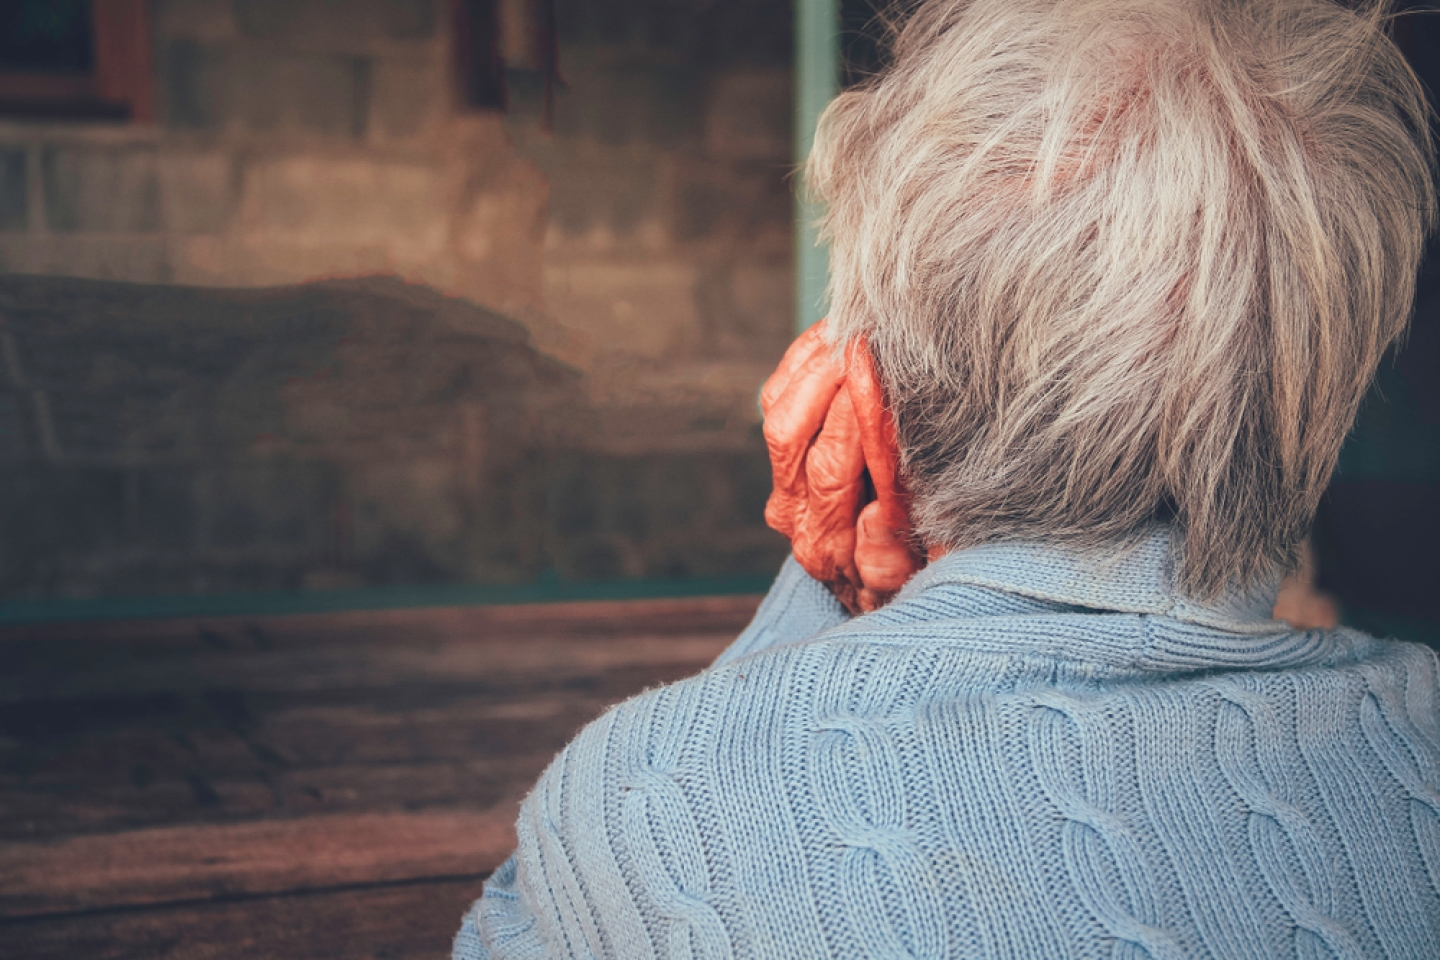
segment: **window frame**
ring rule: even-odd
[[[113,120],[149,123],[155,120],[150,10],[148,0],[91,0],[95,66],[89,74],[58,74],[35,72],[0,71],[0,118],[28,120]]]

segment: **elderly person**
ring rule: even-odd
[[[752,624],[707,672],[622,703],[585,729],[551,765],[521,810],[518,853],[495,874],[456,939],[455,957],[1344,957],[1440,956],[1440,691],[1433,652],[1344,630],[1299,632],[1269,618],[1276,582],[1293,561],[1367,381],[1405,323],[1433,202],[1423,93],[1386,33],[1382,9],[1308,0],[927,0],[901,27],[887,72],[835,101],[822,120],[808,182],[828,206],[833,311],[828,325],[797,342],[764,392],[776,485],[767,516],[796,547]]]

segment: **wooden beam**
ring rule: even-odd
[[[482,891],[479,879],[452,880],[401,884],[372,889],[336,890],[284,897],[222,901],[216,903],[0,923],[0,957],[33,960],[134,960],[141,957],[153,960],[316,960],[326,958],[402,960],[446,957],[465,910]]]
[[[9,843],[0,848],[0,917],[17,918],[133,906],[223,899],[240,895],[290,894],[311,889],[485,874],[493,870],[513,851],[517,802],[482,811],[397,812],[216,825],[207,824],[75,837],[48,843]]]
[[[838,92],[840,80],[840,37],[841,29],[839,0],[796,0],[795,105],[795,162],[802,166],[808,158],[812,147],[816,125],[821,113]],[[823,299],[828,277],[828,252],[819,245],[814,223],[822,209],[807,199],[800,188],[801,181],[797,178],[795,206],[796,330],[802,332],[823,316]]]

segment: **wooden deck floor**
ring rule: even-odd
[[[602,708],[647,686],[691,674],[707,664],[749,620],[757,598],[379,612],[241,620],[127,622],[0,630],[0,958],[47,958],[347,958],[445,957],[461,915],[487,875],[513,848],[513,824],[519,801],[554,753]]]

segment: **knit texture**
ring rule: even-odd
[[[518,851],[489,881],[455,939],[455,960],[530,958],[1154,958],[1440,958],[1440,671],[1433,651],[1343,630],[1298,632],[1268,618],[1273,590],[1198,604],[1172,591],[1169,535],[1160,529],[1137,549],[1102,560],[1040,545],[992,545],[954,553],[929,566],[884,610],[850,620],[822,587],[789,560],[751,625],[705,673],[625,701],[585,728],[549,767],[521,809]]]

